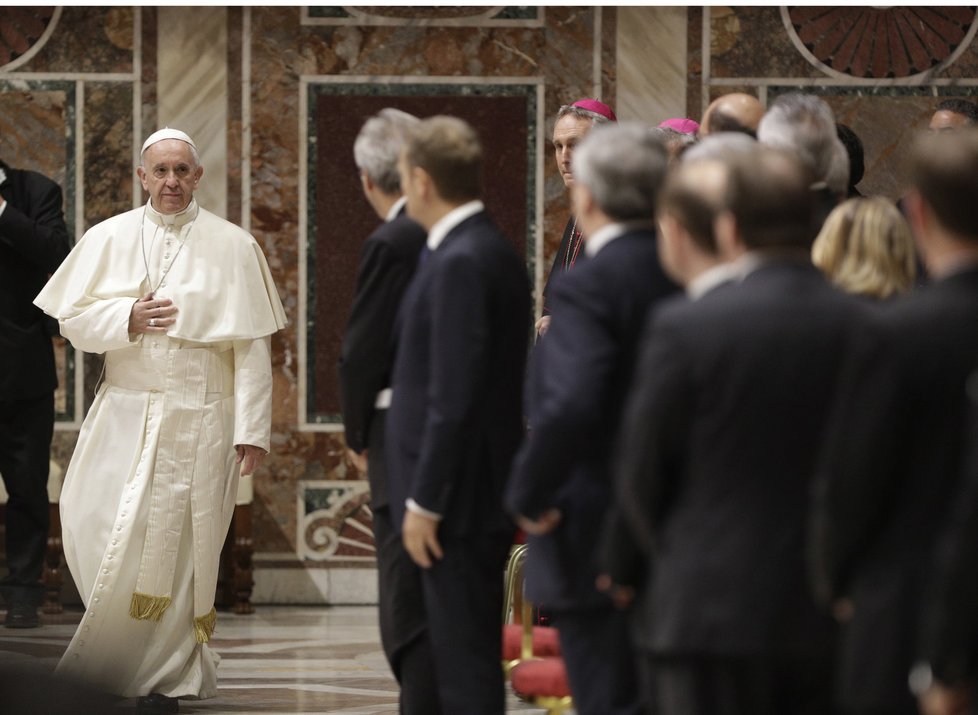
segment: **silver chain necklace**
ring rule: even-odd
[[[145,243],[145,238],[144,234],[146,214],[148,203],[144,207],[142,217],[140,224],[140,237],[142,253],[146,275],[146,279],[147,285],[151,288],[150,295],[154,295],[162,284],[166,276],[176,261],[185,244],[189,240],[190,234],[199,214],[199,205],[193,219],[190,222],[186,237],[181,241],[176,253],[170,263],[161,273],[160,279],[155,288],[153,288],[150,274],[150,270]],[[160,226],[158,225],[154,228],[154,232],[150,247],[151,251],[155,242]]]

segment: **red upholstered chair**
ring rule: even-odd
[[[559,715],[574,706],[565,665],[560,653],[556,628],[532,626],[532,604],[524,597],[522,601],[521,647],[518,659],[509,662],[508,674],[514,693],[521,699],[536,706],[547,710],[548,715]]]
[[[503,618],[503,633],[502,654],[504,671],[508,674],[512,667],[521,661],[529,658],[545,656],[555,656],[560,654],[559,638],[555,628],[543,626],[533,626],[532,621],[532,609],[523,597],[523,574],[528,546],[524,544],[517,544],[512,549],[507,571]]]
[[[503,667],[510,679],[514,692],[525,701],[547,710],[549,715],[562,713],[573,705],[565,668],[560,653],[559,637],[556,628],[533,625],[533,606],[523,593],[525,563],[528,547],[525,543],[513,547],[507,572],[503,625]]]
[[[510,682],[515,693],[523,700],[536,706],[547,710],[548,715],[559,715],[573,707],[573,703],[565,666],[561,657],[549,657],[537,659],[525,660],[516,664],[510,672]]]

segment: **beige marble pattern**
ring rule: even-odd
[[[159,7],[158,12],[158,119],[160,126],[171,126],[187,132],[197,144],[205,171],[197,193],[199,204],[221,217],[227,218],[227,85],[228,77],[227,54],[228,42],[227,7]],[[149,135],[156,128],[144,127],[144,134]]]
[[[687,42],[687,8],[662,6],[650,7],[628,6],[618,8],[617,37],[617,114],[619,119],[643,121],[654,126],[666,118],[686,116],[687,68],[686,64]]]

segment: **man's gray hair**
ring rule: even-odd
[[[758,143],[754,138],[747,134],[736,132],[721,132],[703,137],[698,143],[685,151],[681,159],[682,163],[689,163],[697,161],[711,161],[728,162],[737,157],[747,155],[756,150]]]
[[[592,121],[592,127],[611,122],[609,118],[596,112],[571,105],[562,105],[559,110],[555,121],[558,121],[565,116],[570,115],[579,118]]]
[[[797,93],[789,93],[778,98],[761,119],[758,129],[758,140],[763,144],[794,154],[810,171],[813,182],[826,181],[838,141],[834,115],[829,105],[816,96]]]
[[[417,117],[393,108],[385,108],[365,122],[354,143],[354,157],[357,167],[366,174],[377,187],[387,195],[401,194],[400,180],[397,167],[398,160],[410,132],[420,121]]]
[[[666,174],[668,157],[662,141],[641,122],[623,122],[594,127],[577,147],[572,159],[572,169],[575,181],[588,189],[598,207],[614,221],[650,220],[654,218],[656,203]]]

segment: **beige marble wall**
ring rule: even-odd
[[[228,188],[227,158],[228,148],[228,12],[226,7],[160,7],[158,11],[157,79],[159,127],[144,127],[143,134],[148,135],[160,127],[169,126],[180,129],[191,136],[198,147],[205,171],[196,195],[200,205],[219,216],[227,218]]]
[[[686,116],[687,69],[686,63],[687,41],[687,11],[685,7],[646,7],[631,6],[618,8],[617,39],[618,115],[620,119],[640,120],[655,126],[666,118]]]

